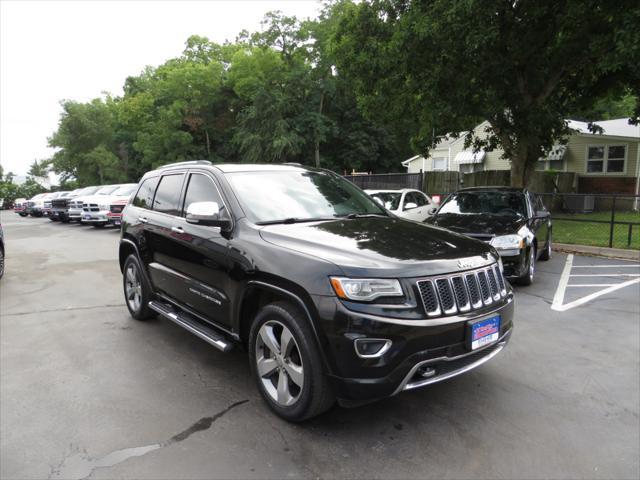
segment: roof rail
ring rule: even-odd
[[[212,162],[211,162],[207,160],[194,160],[190,161],[187,161],[179,162],[163,165],[157,168],[162,168],[178,166],[199,165],[212,165]]]
[[[282,163],[282,165],[293,166],[302,167],[303,165],[299,163],[293,162],[284,162],[286,163]]]

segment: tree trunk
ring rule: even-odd
[[[211,158],[210,151],[210,140],[209,136],[208,131],[207,129],[204,129],[206,140],[207,158],[209,159]]]
[[[316,128],[315,141],[315,164],[316,168],[320,168],[320,143],[319,134]],[[325,92],[324,87],[321,92],[320,100],[319,105],[319,114],[322,115],[324,102]]]
[[[529,143],[520,141],[515,155],[511,160],[511,174],[510,183],[512,187],[525,188],[531,183],[537,162],[540,154],[537,148],[533,147]]]

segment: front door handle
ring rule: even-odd
[[[147,223],[148,221],[149,220],[145,217],[138,217],[139,222],[143,223]]]
[[[184,231],[182,227],[173,226],[172,228],[171,226],[171,230],[176,233],[180,233],[180,234],[184,233]]]

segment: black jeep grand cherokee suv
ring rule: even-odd
[[[298,421],[320,414],[334,403],[336,396],[342,405],[355,405],[440,381],[467,371],[487,361],[503,349],[511,335],[514,304],[513,293],[503,277],[497,252],[485,243],[437,228],[396,218],[352,184],[332,172],[292,165],[212,165],[204,160],[169,165],[144,175],[133,200],[124,211],[119,255],[127,307],[134,318],[145,319],[159,313],[225,352],[236,343],[247,348],[258,388],[269,406],[284,419]]]

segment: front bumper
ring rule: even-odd
[[[82,211],[81,220],[84,223],[100,223],[107,224],[109,221],[108,214],[109,210],[104,210],[102,211]]]
[[[513,255],[501,255],[504,271],[504,276],[511,280],[521,277],[527,273],[527,249],[522,248],[516,252],[509,252]]]
[[[355,405],[394,395],[403,391],[424,386],[454,377],[479,366],[497,355],[509,341],[513,327],[514,298],[511,290],[502,303],[460,315],[394,323],[388,323],[388,318],[365,315],[349,310],[336,298],[328,297],[316,298],[321,318],[319,332],[331,373],[329,377],[335,392],[343,405]],[[501,320],[498,341],[476,350],[469,350],[466,343],[467,325],[470,320],[486,318],[500,314]],[[357,355],[354,345],[355,338],[391,339],[391,347],[379,358],[363,358]]]

